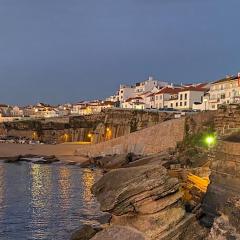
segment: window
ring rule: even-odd
[[[180,100],[182,100],[182,94],[180,94]]]
[[[180,102],[180,106],[182,106],[182,102]]]
[[[156,100],[158,100],[158,96],[156,96]]]
[[[171,103],[171,108],[173,108],[173,103]]]
[[[178,107],[178,101],[176,104],[176,107]]]
[[[187,102],[185,100],[184,105],[185,106],[187,106]]]
[[[187,100],[187,93],[185,93],[185,100]]]

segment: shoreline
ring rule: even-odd
[[[40,145],[36,145],[20,144],[0,143],[0,160],[4,161],[4,158],[8,159],[6,158],[16,157],[20,155],[33,155],[46,156],[50,156],[54,155],[58,159],[61,161],[66,162],[72,162],[81,163],[85,162],[88,158],[83,156],[79,156],[75,155],[75,151],[78,149],[79,145],[75,144],[69,144],[47,145],[48,144]]]

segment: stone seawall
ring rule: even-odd
[[[111,154],[119,154],[123,153],[132,152],[138,154],[151,154],[167,150],[169,148],[174,148],[178,142],[182,141],[185,135],[185,118],[181,118],[167,121],[145,129],[132,133],[126,135],[121,137],[97,144],[82,146],[79,147],[76,152],[76,155],[82,155],[86,154],[90,156],[95,156]]]

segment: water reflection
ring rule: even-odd
[[[4,168],[1,164],[0,167],[0,206],[4,206],[3,205],[5,195],[4,191],[5,192],[4,186],[5,184],[4,180],[5,174]],[[2,217],[3,209],[0,208],[0,220]]]
[[[64,166],[63,166],[59,168],[59,176],[58,180],[59,188],[61,199],[61,207],[64,209],[66,209],[70,207],[70,201],[69,203],[70,197],[70,189],[71,185],[70,180],[70,169],[68,167]]]
[[[91,192],[91,189],[94,183],[94,175],[95,175],[93,171],[89,169],[84,169],[82,175],[83,192],[83,197],[85,202],[90,202],[92,200],[93,196]]]
[[[51,195],[52,189],[52,181],[51,176],[52,172],[51,169],[47,168],[47,167],[36,164],[31,164],[31,184],[32,182],[31,189],[32,199],[31,203],[32,215],[32,222],[30,226],[32,228],[37,228],[38,230],[32,232],[32,239],[42,239],[42,238],[45,234],[45,229],[46,229],[50,219],[52,213],[51,212],[51,198],[49,198],[50,193]]]
[[[0,163],[0,240],[24,240],[28,239],[35,240],[68,239],[72,231],[83,223],[95,223],[97,218],[101,215],[98,204],[91,194],[91,187],[100,174],[90,170],[83,170],[76,166],[42,165],[24,163],[20,165],[9,164],[5,163]]]

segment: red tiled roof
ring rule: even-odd
[[[193,86],[185,87],[178,92],[191,91],[197,91],[206,92],[208,89],[201,86],[202,85],[196,85],[198,86]]]
[[[149,97],[153,96],[157,93],[151,93],[151,94],[146,97]]]
[[[181,88],[176,88],[164,87],[166,88],[162,88],[158,93],[157,91],[156,95],[161,94],[176,94],[181,91]]]
[[[129,102],[133,100],[141,100],[139,99],[143,100],[143,98],[141,97],[132,97],[134,98],[129,98],[125,101],[128,102]]]
[[[222,82],[237,80],[238,78],[238,76],[234,75],[236,76],[227,76],[227,77],[216,81],[211,84],[223,83]]]

